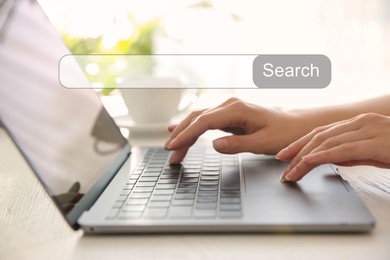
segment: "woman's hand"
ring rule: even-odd
[[[233,134],[213,141],[213,145],[216,150],[222,153],[228,153],[249,152],[261,154],[275,154],[293,141],[304,135],[307,131],[303,133],[298,121],[293,114],[276,110],[264,108],[243,102],[236,98],[232,98],[217,107],[193,112],[178,125],[172,125],[167,129],[172,132],[165,145],[166,150],[175,150],[169,162],[174,163],[180,163],[185,156],[188,150],[196,141],[198,137],[208,130],[216,129],[220,129]]]
[[[317,166],[326,163],[332,163],[343,166],[366,165],[370,165],[385,168],[390,168],[390,117],[371,113],[357,116],[351,119],[316,128],[308,134],[290,145],[278,153],[276,157],[281,160],[291,160],[290,165],[282,175],[280,180],[294,182],[298,181],[303,177],[311,170]]]

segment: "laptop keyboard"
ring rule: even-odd
[[[226,219],[242,217],[240,182],[238,155],[222,155],[211,149],[199,148],[191,148],[182,164],[176,165],[169,165],[168,160],[171,153],[161,149],[147,149],[144,159],[139,163],[106,217],[107,220],[124,219],[210,219],[221,218]]]

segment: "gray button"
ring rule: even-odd
[[[253,66],[253,81],[256,86],[263,88],[323,88],[329,85],[331,81],[331,61],[327,56],[323,55],[259,55],[254,59]]]

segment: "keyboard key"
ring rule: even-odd
[[[201,178],[201,180],[219,180],[219,175],[209,176],[202,175]]]
[[[170,210],[169,211],[169,217],[171,218],[175,218],[179,219],[184,218],[182,219],[190,218],[191,216],[192,210],[192,206],[171,206]]]
[[[142,177],[143,175],[143,177],[148,176],[155,177],[160,176],[160,173],[158,172],[147,172],[143,173]]]
[[[196,193],[196,188],[177,188],[176,193]]]
[[[199,166],[199,168],[202,163],[202,161],[196,160],[185,160],[185,162],[184,160],[182,164],[184,167],[185,169],[187,165],[188,166],[191,167],[192,165]]]
[[[168,210],[167,208],[149,208],[145,211],[144,216],[146,218],[165,218],[167,214]]]
[[[216,218],[216,210],[204,209],[196,209],[194,213],[194,218],[201,219],[212,219]]]
[[[110,210],[107,214],[105,218],[109,220],[115,219],[118,214],[119,210],[118,208],[114,208]]]
[[[137,187],[154,187],[156,184],[156,182],[141,182],[137,184]]]
[[[215,153],[213,154],[205,154],[204,157],[205,159],[203,160],[208,160],[215,159],[219,161],[221,157],[219,154],[215,154]]]
[[[198,174],[200,173],[200,169],[188,168],[188,169],[186,168],[184,169],[183,170],[183,174]]]
[[[179,200],[173,200],[172,203],[173,206],[192,206],[194,203],[195,202],[191,199],[183,199]]]
[[[215,171],[219,172],[220,171],[220,167],[202,167],[202,170],[205,171]]]
[[[186,199],[193,199],[195,198],[195,194],[175,194],[174,197],[175,200]]]
[[[220,166],[220,162],[218,161],[216,162],[205,162],[203,163],[203,167],[211,167],[215,168],[213,167],[219,168]]]
[[[158,182],[158,184],[176,184],[178,182],[178,178],[174,179],[160,179]]]
[[[180,183],[196,183],[200,180],[197,178],[186,178],[182,177],[180,180]]]
[[[190,150],[188,156],[183,160],[186,161],[196,161],[201,162],[203,158],[203,153],[201,152],[195,153],[194,151]]]
[[[113,203],[112,208],[117,208],[117,209],[122,207],[124,203],[125,202],[114,202],[114,205]]]
[[[242,216],[242,215],[241,211],[221,211],[223,212],[219,212],[219,217],[225,219],[234,219],[241,218]]]
[[[219,184],[219,182],[217,181],[202,181],[201,179],[200,184],[200,185],[207,186],[215,186]]]
[[[141,176],[138,174],[132,174],[129,178],[129,180],[134,181],[135,181]]]
[[[152,168],[160,168],[162,169],[165,165],[165,161],[163,162],[159,162],[153,161],[147,164],[147,165]]]
[[[198,184],[199,183],[179,183],[178,186],[178,188],[196,188]]]
[[[160,181],[163,179],[173,179],[178,180],[179,176],[179,174],[175,174],[177,173],[173,174],[162,174],[160,177]]]
[[[176,184],[157,184],[155,188],[156,190],[169,189],[174,189],[176,188]]]
[[[162,173],[162,175],[166,175],[171,174],[177,175],[181,173],[182,170],[180,169],[167,169],[165,168]]]
[[[123,195],[129,195],[131,192],[131,190],[122,190],[120,194]]]
[[[174,189],[163,189],[161,190],[157,190],[153,193],[156,195],[172,195],[174,193]]]
[[[180,170],[182,169],[182,165],[180,164],[168,164],[170,165],[166,165],[164,169],[164,171],[169,170]]]
[[[217,203],[209,202],[199,202],[196,204],[196,208],[199,209],[216,209],[217,207]]]
[[[199,173],[183,173],[182,176],[182,178],[198,178],[199,177]]]
[[[160,167],[155,168],[147,166],[144,170],[145,173],[150,172],[158,172],[160,173],[163,169],[164,168]]]
[[[241,195],[241,191],[239,190],[221,190],[220,195],[221,198],[225,198],[229,197],[230,198],[235,197],[239,198]]]
[[[128,182],[126,183],[131,185],[136,183],[138,181],[135,179],[130,179],[127,181]]]
[[[219,187],[217,186],[210,186],[200,185],[199,187],[199,191],[205,191],[218,190]]]
[[[127,195],[122,195],[118,196],[119,197],[115,200],[118,202],[123,202],[127,200]]]
[[[146,206],[144,205],[126,205],[120,210],[123,212],[138,211],[144,211]]]
[[[119,219],[124,219],[122,220],[129,219],[136,219],[141,217],[142,213],[141,211],[137,212],[120,212],[120,214],[118,216]]]
[[[138,187],[134,188],[133,192],[137,193],[140,192],[152,192],[154,189],[154,187],[140,187],[136,186]]]
[[[218,202],[218,197],[198,197],[197,200],[197,202],[209,202],[207,203],[212,202]]]
[[[137,176],[137,177],[142,173],[143,169],[144,168],[139,168],[141,169],[138,169],[134,171],[133,172],[131,176]]]
[[[241,204],[221,204],[220,207],[220,211],[241,211]]]
[[[203,170],[201,174],[203,176],[219,176],[220,174],[220,172],[218,171],[205,171]]]
[[[126,205],[146,205],[148,201],[148,199],[129,199],[126,203]]]
[[[132,193],[129,197],[129,199],[145,199],[150,197],[151,193],[149,192],[145,192],[141,193]]]
[[[155,177],[150,176],[144,177],[144,176],[140,178],[139,182],[157,182],[157,181],[159,177],[155,176]]]
[[[241,198],[231,197],[226,197],[228,198],[224,197],[226,198],[220,198],[220,203],[223,204],[240,204],[241,202]]]
[[[240,180],[239,167],[228,167],[224,166],[222,167],[221,180],[221,189],[224,190],[235,190],[240,189]]]
[[[153,208],[161,208],[161,207],[165,208],[169,207],[171,203],[169,202],[171,201],[151,201],[148,206],[148,207]]]
[[[126,184],[124,188],[122,189],[125,190],[131,190],[135,187],[134,186],[133,184]]]
[[[192,171],[196,172],[200,172],[201,170],[201,165],[199,164],[200,165],[196,164],[186,164],[188,165],[183,165],[183,168],[189,172]]]
[[[169,201],[171,200],[173,196],[171,195],[154,195],[151,197],[151,201]]]
[[[217,197],[218,195],[218,191],[199,191],[198,194],[199,197]]]

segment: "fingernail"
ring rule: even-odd
[[[170,136],[165,143],[164,145],[164,149],[168,150],[168,146],[170,143],[172,139]]]
[[[280,177],[280,181],[282,182],[286,182],[287,181],[285,177],[285,176],[289,169],[287,168],[282,174]]]
[[[218,139],[213,141],[213,145],[216,150],[223,150],[227,148],[228,146],[228,144],[226,140],[224,139]]]
[[[296,170],[295,168],[291,170],[285,177],[286,180],[288,181],[292,181],[294,178],[296,174]]]
[[[174,139],[168,144],[166,149],[169,150],[175,149],[174,148],[177,142],[177,139],[176,138]]]
[[[285,157],[287,155],[288,151],[288,147],[287,147],[283,149],[276,154],[275,158],[279,160],[283,159],[283,157]]]

